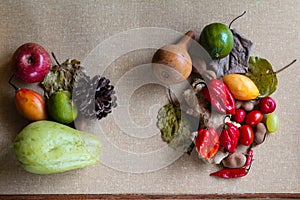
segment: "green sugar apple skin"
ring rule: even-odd
[[[37,174],[49,174],[67,171],[84,167],[95,164],[99,161],[100,149],[100,142],[98,138],[90,133],[82,132],[64,125],[50,121],[38,121],[30,124],[23,129],[16,137],[14,143],[14,151],[23,168],[29,172]]]

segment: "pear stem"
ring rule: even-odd
[[[247,13],[246,12],[245,10],[242,14],[236,17],[230,22],[229,27],[230,29],[232,24],[232,23]]]
[[[193,39],[195,39],[195,35],[193,31],[189,30],[191,31],[189,31],[186,33],[185,34],[182,38],[177,44],[185,46],[186,50],[187,49],[189,48],[191,44]]]
[[[294,60],[290,63],[284,67],[276,71],[275,74],[277,74],[286,69],[292,65],[298,60],[296,59]]]
[[[17,87],[12,83],[11,82],[14,76],[15,75],[12,75],[9,80],[8,83],[16,90],[14,91],[18,91],[20,88]]]
[[[58,61],[54,53],[55,52],[51,52],[51,54],[55,61],[58,66],[62,66],[61,65]]]

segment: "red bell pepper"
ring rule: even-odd
[[[224,126],[219,138],[220,142],[221,145],[230,153],[234,153],[236,150],[238,143],[240,135],[239,129],[234,125],[232,123],[228,123],[228,121]]]
[[[217,133],[215,129],[213,127],[209,127],[207,128],[201,128],[198,130],[198,134],[195,140],[195,143],[196,149],[199,155],[203,158],[212,158],[217,152],[219,148],[220,144],[219,138]]]
[[[204,96],[212,105],[217,111],[223,114],[235,114],[235,101],[233,96],[229,89],[222,81],[216,79],[212,79],[207,86],[202,89],[202,92]]]

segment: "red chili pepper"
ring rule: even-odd
[[[237,178],[242,177],[247,175],[248,171],[244,168],[226,168],[221,170],[220,170],[216,172],[210,174],[210,176],[216,176],[222,178],[228,178],[226,179],[233,178]]]
[[[247,175],[250,169],[252,163],[253,157],[253,152],[251,149],[248,151],[247,158],[246,162],[244,166],[245,167],[239,168],[227,168],[220,170],[216,172],[211,173],[210,176],[216,176],[222,178],[237,178],[242,177]]]
[[[223,114],[235,114],[235,101],[233,96],[229,89],[222,81],[216,79],[212,79],[207,86],[202,89],[202,92],[204,96],[212,105],[216,110]]]
[[[234,153],[236,150],[238,143],[238,142],[240,135],[239,129],[234,125],[232,123],[228,123],[228,121],[224,126],[219,138],[220,142],[221,145],[230,153]]]
[[[248,168],[249,168],[252,162],[253,158],[253,151],[254,150],[250,149],[247,154],[247,159],[245,164],[243,168],[247,169]]]
[[[220,144],[220,143],[218,135],[216,131],[213,127],[208,127],[207,129],[205,128],[201,128],[198,130],[198,134],[195,140],[195,143],[196,149],[199,155],[203,158],[210,158],[214,156],[217,152],[219,148]]]

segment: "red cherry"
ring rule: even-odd
[[[251,125],[249,126],[254,126],[261,122],[263,118],[263,115],[261,111],[257,110],[254,110],[250,112],[246,115],[245,120],[246,124]]]
[[[259,105],[260,111],[264,114],[272,113],[276,108],[276,103],[274,99],[270,97],[265,97],[261,99]]]
[[[253,143],[254,139],[254,133],[252,128],[250,127],[252,126],[246,125],[242,125],[240,128],[240,136],[239,140],[240,144],[247,146],[251,145]]]
[[[245,110],[243,109],[237,109],[234,115],[232,116],[234,121],[238,123],[242,123],[244,121],[246,114]]]

